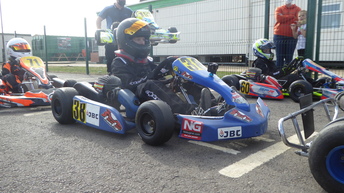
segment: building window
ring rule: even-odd
[[[328,28],[338,28],[340,27],[341,19],[341,14],[340,3],[336,4],[323,5],[322,10],[322,15],[321,28],[325,29]]]

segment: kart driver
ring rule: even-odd
[[[296,69],[293,67],[284,67],[281,69],[277,68],[274,62],[273,63],[274,54],[271,50],[271,49],[275,49],[275,47],[274,43],[266,39],[258,39],[253,45],[252,50],[253,48],[253,54],[258,58],[253,62],[253,66],[262,70],[262,74],[271,76],[277,79],[284,80],[286,80],[288,84],[287,84],[283,86],[287,86],[294,81],[300,79],[298,75],[294,74],[290,74]]]
[[[147,56],[150,52],[150,37],[151,31],[147,23],[141,20],[134,18],[128,18],[120,23],[116,31],[116,36],[119,50],[115,51],[117,57],[113,60],[112,67],[112,74],[120,78],[122,82],[122,88],[130,89],[139,99],[142,102],[149,100],[161,100],[167,103],[171,108],[173,113],[190,113],[196,107],[183,101],[170,89],[160,80],[157,79],[160,77],[154,77],[156,65],[153,62],[152,58]],[[163,61],[171,66],[176,57],[169,57]]]
[[[19,63],[19,58],[26,56],[31,56],[31,48],[29,44],[25,39],[19,38],[13,38],[7,43],[6,48],[6,52],[8,56],[8,61],[2,65],[2,79],[10,89],[13,93],[19,93],[23,92],[21,87],[20,85],[22,81],[24,72]]]

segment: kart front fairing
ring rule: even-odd
[[[41,58],[34,56],[27,56],[25,57],[20,57],[19,62],[21,67],[25,72],[23,76],[24,77],[21,85],[25,85],[27,90],[22,89],[27,92],[23,93],[14,93],[10,92],[9,88],[4,81],[0,80],[0,107],[4,107],[8,108],[13,107],[38,106],[46,106],[50,105],[51,98],[55,90],[52,84],[49,80],[47,76],[44,63]]]
[[[229,139],[234,139],[254,137],[264,134],[266,132],[268,125],[269,109],[262,99],[258,98],[256,104],[251,104],[233,89],[232,89],[215,74],[209,73],[203,64],[194,58],[188,57],[179,57],[172,65],[175,74],[187,80],[209,88],[220,94],[228,105],[233,107],[226,112],[223,116],[201,116],[185,115],[181,114],[177,115],[178,121],[181,126],[179,137],[187,139],[205,141],[213,141]]]
[[[344,79],[336,74],[317,64],[313,61],[309,59],[306,59],[302,61],[304,67],[314,72],[318,72],[318,73],[326,75],[330,77],[336,81],[344,81]]]
[[[331,81],[324,83],[319,89],[321,92],[321,99],[331,98],[335,98],[336,94],[344,90],[344,78],[334,73],[319,65],[313,61],[309,59],[305,59],[302,63],[305,68],[311,71],[319,73],[330,77],[331,79]]]

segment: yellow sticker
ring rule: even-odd
[[[194,58],[181,58],[177,59],[180,60],[180,61],[185,67],[191,71],[202,70],[206,70],[205,66],[197,60]]]
[[[26,56],[28,57],[23,57],[19,60],[21,61],[21,65],[23,65],[23,64],[28,67],[31,68],[31,67],[36,68],[41,68],[45,67],[44,64],[44,63],[41,58],[34,56]]]
[[[72,108],[73,118],[81,122],[86,123],[86,103],[82,103],[78,100],[73,100],[73,106]]]
[[[244,94],[249,94],[250,90],[250,83],[247,81],[242,81],[241,84],[240,88],[240,92]]]

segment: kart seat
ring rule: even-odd
[[[99,102],[103,103],[104,102],[104,98],[103,98],[102,94],[101,94],[94,89],[90,83],[86,82],[79,82],[75,84],[74,87],[78,92],[81,95],[89,99]]]

